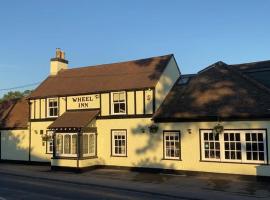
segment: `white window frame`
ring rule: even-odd
[[[59,113],[59,105],[58,98],[51,98],[47,99],[47,117],[49,118],[58,117]],[[51,107],[53,109],[55,109],[56,107],[57,111],[56,115],[50,115],[50,111]],[[50,107],[50,102],[52,101],[57,102],[57,106]]]
[[[127,130],[112,130],[111,133],[111,154],[112,156],[121,157],[126,157],[127,155]],[[117,147],[120,148],[124,148],[124,153],[116,153],[115,150],[116,148],[115,141],[115,137],[116,135],[120,136],[124,136],[125,145],[118,145]],[[120,139],[121,141],[124,139]]]
[[[82,136],[83,140],[82,138],[83,149],[82,147],[83,154],[83,157],[92,156],[96,156],[96,133],[83,133]],[[90,136],[94,137],[93,138],[92,142],[94,143],[90,145]],[[94,152],[90,152],[91,146],[91,145],[95,146],[92,148],[94,148]],[[87,148],[87,153],[84,152],[85,148],[85,144]],[[87,136],[87,143],[85,143],[85,136]]]
[[[180,142],[181,140],[180,135],[180,131],[164,131],[163,134],[163,143],[164,149],[163,147],[164,153],[164,159],[180,160],[181,158],[181,146]],[[171,149],[173,148],[169,148],[170,146],[169,147],[167,146],[167,142],[173,143],[171,142],[173,142],[174,151],[178,151],[179,156],[171,156],[167,155],[167,150]],[[178,138],[178,140],[175,140],[176,135]],[[169,140],[165,139],[168,137],[169,137]],[[171,138],[172,137],[175,139],[171,140]],[[178,142],[178,145],[175,143]]]
[[[112,92],[111,95],[111,114],[114,115],[123,115],[127,114],[127,104],[126,93],[125,91],[122,91],[118,92]],[[114,94],[120,94],[123,93],[124,95],[124,102],[122,102],[123,103],[125,104],[125,112],[122,112],[116,113],[114,109],[114,104],[118,104],[121,103],[121,102],[120,101],[116,102],[114,102]]]
[[[56,137],[55,135],[56,141],[56,156],[63,157],[77,157],[78,155],[78,133],[56,133]],[[70,153],[66,153],[65,150],[65,145],[64,147],[65,141],[65,136],[69,136],[68,135],[70,136]],[[62,146],[61,151],[63,153],[59,153],[58,150],[59,146],[58,148],[57,144],[58,146],[57,142],[58,136],[62,136],[62,143],[61,148]],[[73,136],[76,136],[76,144],[75,149],[76,147],[76,152],[74,153],[72,152],[74,147],[72,146],[73,144]]]
[[[200,130],[201,153],[201,157],[203,161],[211,161],[230,162],[240,163],[255,164],[266,164],[267,162],[267,156],[268,154],[266,144],[267,146],[266,139],[266,130],[264,129],[251,129],[253,130],[247,129],[239,129],[231,130],[233,129],[228,130],[224,129],[223,133],[219,134],[220,152],[220,157],[219,159],[213,158],[205,158],[205,149],[206,151],[204,144],[204,133],[209,133],[213,131],[209,128],[208,130],[204,129],[205,130]],[[247,159],[246,148],[246,142],[247,144],[246,137],[246,133],[262,133],[263,135],[263,142],[262,142],[264,146],[264,160],[249,160]],[[225,156],[225,148],[224,133],[240,133],[241,151],[241,159],[226,159]]]
[[[46,142],[46,153],[48,154],[52,154],[53,152],[53,131],[46,131],[46,135],[48,136],[48,135],[52,138],[48,140]]]

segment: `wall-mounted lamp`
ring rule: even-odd
[[[188,134],[191,134],[192,132],[192,130],[191,129],[187,129]]]

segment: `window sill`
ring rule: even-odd
[[[202,160],[201,158],[200,162],[208,162],[217,163],[221,163],[236,164],[242,164],[257,165],[268,165],[268,163],[263,163],[249,162],[240,162],[230,161],[232,162],[228,161],[224,161],[210,160]]]
[[[111,155],[111,157],[121,157],[126,158],[128,156],[126,155]]]
[[[180,158],[175,159],[171,158],[164,158],[160,159],[163,160],[167,161],[165,160],[174,161],[182,161],[182,159]]]

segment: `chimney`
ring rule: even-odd
[[[67,69],[68,67],[68,62],[69,61],[65,60],[65,55],[64,50],[63,52],[60,48],[56,48],[56,54],[54,59],[53,57],[50,61],[50,75],[57,75],[58,72],[63,69]]]

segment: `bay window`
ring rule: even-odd
[[[77,157],[77,141],[78,137],[77,133],[56,133],[56,156],[76,157]]]
[[[267,162],[266,141],[266,130],[224,130],[224,132],[220,134],[215,134],[210,130],[201,130],[201,150],[202,160],[213,161],[229,162],[250,163],[259,163],[264,164]]]
[[[96,134],[94,133],[83,133],[83,142],[82,140],[83,146],[83,154],[84,158],[86,156],[96,156]]]

